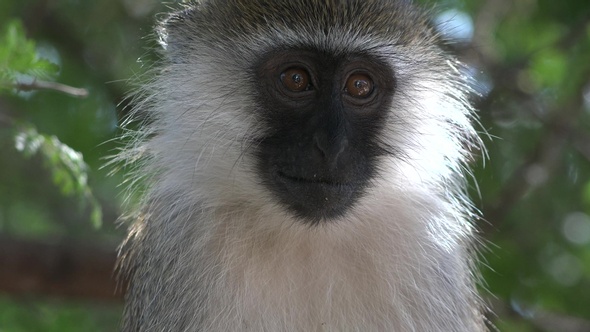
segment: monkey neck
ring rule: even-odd
[[[466,321],[458,321],[451,317],[468,316],[472,306],[471,289],[466,272],[466,255],[459,243],[442,245],[428,228],[427,224],[445,216],[430,213],[424,208],[429,202],[407,195],[381,197],[377,194],[348,217],[315,226],[304,225],[285,215],[248,206],[220,205],[194,213],[194,207],[174,214],[168,209],[164,210],[169,215],[151,219],[144,230],[146,238],[140,244],[141,269],[149,269],[146,274],[136,271],[150,287],[130,291],[132,301],[136,292],[141,293],[130,307],[141,307],[145,314],[185,306],[193,307],[186,314],[200,313],[202,318],[186,317],[179,320],[190,327],[208,330],[240,330],[247,326],[255,330],[284,330],[289,326],[305,330],[315,330],[325,326],[327,330],[344,330],[362,323],[359,327],[373,327],[380,330],[468,330]],[[148,309],[160,302],[169,304],[164,308]],[[158,313],[163,317],[178,317],[178,313]],[[159,290],[146,296],[145,289]]]

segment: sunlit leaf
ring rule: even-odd
[[[36,50],[35,42],[26,38],[23,26],[20,20],[15,19],[8,22],[0,32],[0,72],[0,89],[12,89],[13,84],[16,83],[18,75],[29,75],[38,78],[48,79],[58,73],[59,67],[55,64],[45,59],[40,58]]]
[[[20,126],[15,137],[15,148],[23,153],[24,156],[29,157],[37,154],[42,158],[44,166],[51,172],[53,182],[61,191],[63,195],[79,197],[84,205],[89,205],[91,209],[91,221],[98,228],[102,222],[102,215],[101,206],[92,193],[87,181],[88,177],[88,167],[84,161],[82,154],[72,149],[68,146],[59,141],[58,137],[44,135],[37,132],[35,128],[30,126]]]
[[[550,87],[555,88],[568,76],[568,59],[566,55],[556,49],[550,48],[537,53],[532,59],[530,68],[531,76],[535,83],[539,87]]]

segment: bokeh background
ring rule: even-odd
[[[114,138],[121,134],[119,124],[133,102],[125,97],[134,88],[130,79],[141,83],[142,75],[158,58],[158,46],[152,29],[162,14],[179,4],[154,0],[0,0],[0,332],[33,331],[116,331],[122,308],[122,291],[117,291],[112,272],[118,246],[126,228],[116,224],[125,195],[121,184],[125,170],[109,176],[114,167],[104,166],[123,142]],[[436,13],[434,21],[448,40],[446,47],[466,64],[465,74],[473,77],[475,93],[471,96],[481,119],[480,131],[488,151],[473,162],[472,198],[485,217],[477,222],[484,248],[481,252],[482,294],[496,314],[489,316],[500,331],[590,331],[590,1],[586,0],[424,0],[424,5]]]

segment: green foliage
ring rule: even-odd
[[[16,300],[10,299],[3,296],[0,299],[0,332],[30,332],[34,331],[53,332],[92,332],[115,331],[118,324],[119,316],[119,307],[105,304],[101,305],[97,305],[74,303],[69,303],[57,300],[50,301],[36,300],[38,301]]]
[[[567,78],[568,62],[568,57],[560,51],[553,48],[549,48],[535,54],[532,58],[529,73],[537,89],[546,88],[557,88]]]
[[[15,138],[15,148],[25,156],[30,157],[38,153],[41,157],[45,166],[50,172],[54,184],[58,186],[64,196],[78,196],[81,200],[81,207],[90,206],[90,220],[95,227],[99,227],[102,222],[102,212],[100,204],[94,196],[88,184],[88,168],[83,159],[82,154],[59,141],[58,137],[39,134],[32,124],[25,124],[17,127]],[[59,66],[45,59],[39,57],[34,41],[27,39],[21,21],[14,19],[7,22],[0,37],[0,44],[4,46],[0,50],[0,89],[4,88],[14,93],[19,89],[18,80],[26,76],[33,80],[56,77],[59,71]]]
[[[39,134],[32,126],[23,126],[17,130],[15,138],[15,146],[18,151],[22,152],[24,156],[30,157],[36,154],[40,154],[44,164],[50,172],[54,184],[58,186],[64,196],[71,196],[75,195],[82,198],[82,202],[90,205],[91,209],[90,220],[96,227],[100,227],[102,220],[102,212],[100,204],[94,196],[88,184],[88,167],[84,161],[81,153],[75,151],[63,143],[55,136],[50,136]]]
[[[590,293],[590,210],[589,197],[590,161],[588,133],[590,128],[590,103],[587,98],[590,85],[590,1],[555,2],[548,0],[514,2],[506,11],[493,30],[488,32],[493,35],[498,58],[486,59],[487,72],[492,78],[493,90],[490,100],[480,110],[484,125],[496,139],[488,143],[490,158],[486,169],[477,169],[476,174],[483,199],[482,210],[492,226],[486,229],[486,234],[492,245],[485,258],[491,268],[483,270],[487,288],[513,310],[514,317],[500,317],[497,321],[501,331],[536,331],[540,329],[526,320],[534,321],[536,311],[546,310],[563,316],[566,322],[570,317],[582,317],[589,321]],[[521,314],[520,307],[532,312],[516,320]]]
[[[521,320],[517,320],[507,319],[508,320],[503,320],[498,323],[496,327],[499,331],[516,332],[537,332],[537,330]]]
[[[585,186],[582,195],[582,200],[584,204],[586,212],[587,211],[590,215],[590,181],[588,181]]]
[[[45,59],[40,58],[37,53],[35,42],[26,38],[22,24],[20,20],[14,19],[8,22],[4,27],[0,26],[2,29],[0,36],[0,67],[0,89],[12,88],[19,75],[28,75],[41,78],[47,78],[55,76],[59,72],[59,67],[55,64]]]

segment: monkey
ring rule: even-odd
[[[163,57],[154,69],[154,77],[137,91],[130,120],[142,118],[139,129],[127,131],[133,138],[117,157],[132,168],[130,182],[143,184],[127,237],[120,254],[121,273],[128,281],[122,325],[122,331],[485,331],[484,304],[477,294],[475,261],[477,244],[475,222],[480,217],[467,195],[468,164],[475,151],[483,149],[475,127],[476,115],[468,100],[471,90],[461,64],[441,46],[443,41],[431,19],[431,12],[405,0],[204,0],[190,2],[171,14],[156,28]]]

